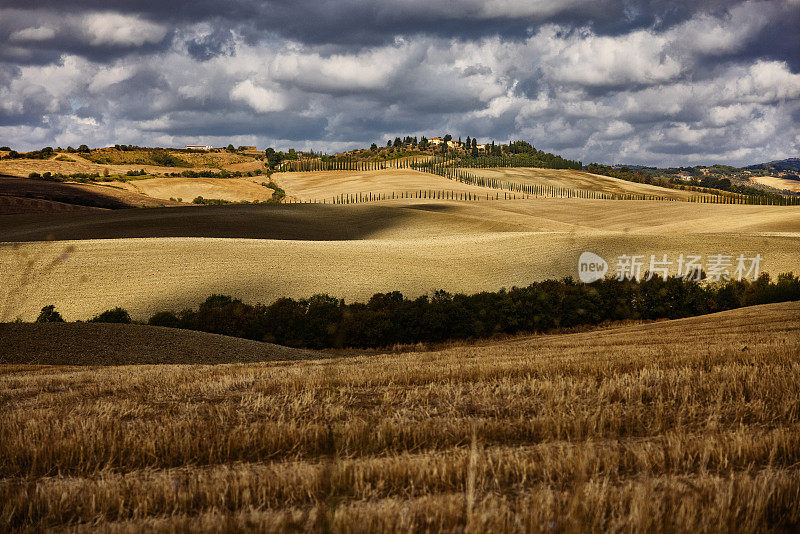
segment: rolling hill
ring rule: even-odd
[[[178,206],[182,203],[159,199],[129,191],[111,185],[63,183],[32,179],[0,176],[0,215],[15,213],[47,213],[53,211],[75,210],[65,206],[85,207],[109,209],[120,209],[140,207]]]
[[[303,201],[315,200],[321,202],[325,199],[329,202],[338,195],[378,194],[385,195],[404,193],[416,193],[421,190],[430,191],[450,191],[460,193],[471,193],[475,195],[495,195],[496,190],[488,188],[461,183],[438,176],[409,169],[391,169],[368,171],[334,171],[277,173],[272,175],[273,180],[286,191],[288,199]]]
[[[195,198],[199,196],[209,199],[219,199],[234,202],[245,201],[249,202],[270,200],[273,195],[273,190],[259,184],[269,180],[262,176],[257,179],[235,178],[214,178],[160,177],[114,183],[119,188],[153,198],[165,200],[181,198],[185,202],[190,202]]]
[[[685,200],[691,196],[703,196],[699,193],[666,188],[623,180],[618,178],[589,173],[584,171],[574,170],[530,168],[469,168],[463,170],[477,176],[519,184],[530,185],[542,185],[568,189],[574,189],[607,193],[618,195],[651,195],[676,200]]]
[[[322,358],[323,354],[214,334],[143,325],[91,323],[0,323],[0,364],[77,365],[185,364],[212,364],[293,360],[303,358]]]
[[[268,303],[282,296],[299,298],[322,292],[349,300],[366,299],[376,292],[397,290],[411,296],[443,289],[452,292],[474,292],[526,285],[535,280],[577,275],[577,257],[586,250],[601,254],[612,266],[618,254],[667,255],[674,259],[680,254],[762,254],[761,269],[773,275],[799,269],[800,212],[791,207],[697,204],[675,202],[542,199],[464,202],[404,200],[352,205],[304,205],[196,207],[87,213],[7,216],[0,221],[0,276],[7,280],[4,317],[34,319],[42,305],[55,304],[68,320],[85,319],[113,306],[123,306],[140,320],[159,310],[194,307],[213,292],[232,295],[253,303]]]

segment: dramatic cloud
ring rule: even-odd
[[[0,143],[21,149],[86,144],[180,145],[193,142],[339,150],[405,135],[451,134],[500,141],[528,138],[535,146],[586,161],[664,164],[724,163],[745,164],[800,154],[800,4],[795,0],[732,1],[556,0],[411,0],[403,2],[352,0],[237,0],[223,4],[206,0],[166,2],[124,1],[110,4],[96,0],[26,2],[7,0],[0,12]]]

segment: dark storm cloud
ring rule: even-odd
[[[288,112],[271,113],[264,117],[255,117],[251,114],[240,112],[230,113],[223,117],[217,115],[200,112],[191,112],[187,113],[175,113],[170,118],[169,125],[165,127],[158,125],[142,130],[181,136],[193,136],[200,132],[205,136],[219,137],[224,136],[244,136],[248,135],[273,137],[294,141],[303,141],[309,139],[320,139],[324,137],[324,130],[328,121],[324,118],[312,118],[299,116]]]
[[[500,141],[527,138],[538,147],[581,159],[644,163],[688,163],[712,155],[736,164],[797,154],[800,146],[800,5],[797,1],[491,0],[389,0],[158,1],[43,0],[35,3],[6,0],[0,8],[0,145],[11,144],[21,148],[82,143],[180,144],[204,138],[222,143],[227,137],[261,145],[310,143],[316,149],[339,149],[403,135],[451,134]]]
[[[720,13],[737,2],[727,1],[702,1],[593,0],[589,1],[511,2],[431,0],[291,0],[273,1],[235,0],[226,2],[181,0],[169,2],[118,1],[113,3],[97,0],[39,1],[34,8],[29,1],[9,0],[4,5],[29,13],[49,10],[73,13],[87,13],[110,10],[176,26],[212,20],[216,21],[220,28],[236,29],[252,37],[254,31],[259,38],[266,31],[289,39],[311,44],[376,45],[391,42],[395,35],[416,35],[421,34],[471,39],[492,35],[502,35],[508,38],[522,38],[532,27],[548,22],[571,26],[588,25],[601,34],[621,34],[637,28],[654,27],[665,29],[688,19],[698,12]]]
[[[190,56],[201,61],[205,61],[217,56],[224,55],[231,55],[234,50],[234,37],[231,29],[220,28],[216,28],[213,32],[205,36],[188,41],[187,46],[187,50]]]

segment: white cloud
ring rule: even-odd
[[[241,101],[247,103],[250,107],[259,112],[270,112],[284,110],[287,104],[285,97],[279,93],[256,85],[249,79],[239,83],[231,90],[230,95],[231,99]]]
[[[110,13],[94,13],[84,16],[81,20],[83,32],[89,44],[96,46],[106,45],[119,46],[141,46],[145,44],[159,43],[167,34],[167,27],[144,20],[136,16],[123,15],[109,12]]]
[[[665,34],[666,39],[672,42],[678,48],[697,53],[712,55],[737,51],[746,47],[751,39],[773,19],[777,10],[776,4],[768,2],[756,2],[750,1],[732,8],[727,16],[715,17],[705,14],[699,15],[679,25]]]
[[[740,69],[740,75],[728,82],[725,87],[725,95],[729,101],[758,102],[766,103],[784,99],[795,99],[800,97],[800,74],[792,73],[785,62],[775,61],[758,61],[745,70]]]
[[[708,116],[711,123],[716,126],[724,126],[751,118],[755,110],[755,106],[751,104],[734,104],[730,105],[725,105],[713,106],[708,112]]]
[[[385,88],[391,84],[394,77],[406,61],[410,51],[408,47],[397,48],[389,46],[379,48],[356,54],[338,54],[325,57],[315,52],[305,52],[301,50],[287,51],[278,55],[270,65],[270,73],[273,79],[310,90],[340,92],[371,90]]]
[[[623,121],[618,120],[614,120],[609,123],[604,132],[604,137],[609,138],[618,138],[626,136],[634,132],[634,128],[630,123]]]
[[[114,84],[121,82],[127,79],[133,74],[132,69],[123,65],[115,65],[115,66],[100,68],[93,77],[88,87],[91,92],[99,92]]]
[[[55,36],[56,32],[52,28],[44,26],[39,26],[35,27],[29,27],[14,32],[10,34],[9,39],[12,42],[44,41],[51,39]]]
[[[542,69],[557,82],[594,86],[616,86],[628,84],[657,84],[677,78],[685,70],[680,59],[669,54],[666,50],[668,42],[665,38],[649,31],[637,31],[617,37],[599,36],[587,31],[567,38],[558,38],[558,28],[548,28],[529,39],[529,49],[534,53],[543,54]]]

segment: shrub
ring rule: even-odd
[[[171,167],[187,167],[190,165],[184,160],[171,154],[167,150],[161,149],[155,149],[149,152],[150,160],[157,165]]]
[[[148,321],[148,325],[174,328],[178,328],[180,324],[180,320],[176,314],[172,312],[168,311],[159,312],[150,317]]]
[[[55,306],[51,304],[42,308],[40,313],[36,320],[37,323],[48,322],[64,322],[64,320],[60,313],[55,310]]]
[[[193,199],[192,203],[196,204],[205,205],[222,205],[233,204],[234,202],[222,199],[209,199],[199,196]],[[245,203],[249,204],[249,202],[238,202],[245,205]]]
[[[129,313],[124,309],[120,307],[117,307],[110,310],[107,310],[92,318],[87,322],[104,323],[120,323],[129,324],[132,322]]]

